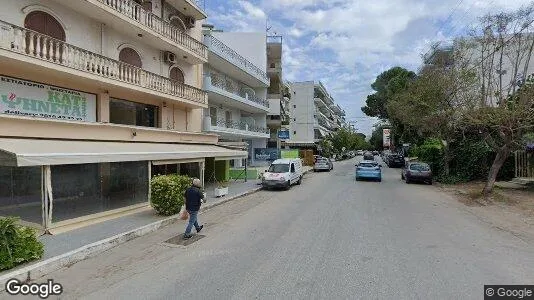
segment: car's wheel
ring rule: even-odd
[[[404,177],[404,175],[401,171],[401,180],[402,180],[406,179]]]
[[[297,185],[301,185],[302,181],[302,176],[298,178],[300,179],[297,181]]]
[[[381,182],[382,182],[382,178],[380,178],[376,181]]]
[[[432,185],[433,184],[433,180],[431,178],[428,182],[429,185]]]
[[[360,178],[358,177],[355,178],[356,181],[360,181]]]
[[[410,184],[411,182],[409,178],[407,176],[405,179],[406,184]]]

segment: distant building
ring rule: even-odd
[[[204,43],[208,46],[209,57],[204,69],[204,90],[208,92],[208,99],[209,107],[204,110],[203,125],[204,131],[220,135],[220,142],[246,142],[248,146],[248,163],[252,165],[263,164],[254,159],[254,149],[262,149],[267,147],[267,141],[271,135],[267,125],[267,115],[269,111],[269,101],[267,101],[267,90],[270,81],[266,71],[267,61],[267,49],[265,33],[246,33],[224,32],[215,29],[211,26],[204,26]],[[241,167],[245,161],[235,159],[230,165],[234,167]]]
[[[291,89],[293,93],[291,100],[291,104],[290,137],[289,141],[283,143],[283,146],[299,148],[315,148],[319,142],[333,132],[345,125],[345,111],[336,104],[331,96],[321,82],[306,81],[308,82],[296,82],[291,84]]]

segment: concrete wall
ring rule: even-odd
[[[314,115],[315,111],[314,96],[314,82],[303,82],[301,83],[293,83],[291,87],[294,93],[292,96],[290,109],[292,118],[290,124],[290,142],[309,143],[314,143]]]
[[[267,60],[267,52],[266,35],[265,33],[247,32],[213,32],[212,35],[234,50],[253,64],[263,70],[266,70]]]

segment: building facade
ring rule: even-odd
[[[333,98],[328,92],[322,83],[318,82],[309,81],[305,82],[296,82],[291,84],[291,89],[293,93],[290,106],[291,115],[290,126],[290,139],[282,144],[290,147],[315,148],[319,142],[333,132],[344,126],[345,118],[345,112],[335,103]]]
[[[281,36],[267,36],[267,70],[270,80],[270,85],[268,89],[268,97],[270,108],[267,118],[267,122],[270,132],[270,136],[267,147],[280,149],[282,140],[286,140],[287,135],[283,134],[289,132],[289,127],[290,114],[288,109],[291,95],[289,91],[289,85],[283,81],[283,72],[282,63],[283,45]]]
[[[203,123],[204,131],[220,135],[220,142],[247,142],[249,153],[247,163],[254,166],[263,163],[256,160],[254,156],[255,149],[265,149],[270,135],[267,125],[267,114],[269,110],[269,101],[267,101],[267,89],[269,85],[269,78],[266,71],[267,60],[266,47],[266,37],[264,33],[245,33],[223,32],[215,29],[211,26],[204,26],[204,42],[208,48],[208,61],[204,67],[204,89],[208,94],[208,107],[204,110]],[[245,162],[241,160],[236,160],[232,162],[232,167],[241,167]]]
[[[208,108],[208,94],[202,90],[203,66],[208,60],[208,49],[202,42],[202,24],[207,15],[191,0],[74,0],[70,1],[50,0],[5,0],[0,15],[0,187],[0,216],[19,216],[23,222],[49,230],[89,219],[133,211],[149,204],[151,176],[158,174],[177,173],[203,178],[205,158],[233,159],[247,155],[243,152],[216,146],[219,138],[213,134],[202,133],[203,110]]]

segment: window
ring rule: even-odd
[[[294,164],[291,164],[291,172],[294,173],[295,173],[295,168]]]
[[[0,216],[16,216],[21,218],[22,220],[38,224],[42,224],[42,218],[41,171],[41,167],[14,167],[0,166]]]
[[[133,0],[137,3],[140,4],[143,8],[144,9],[148,11],[152,12],[152,3],[151,1],[143,0]]]
[[[268,172],[273,173],[284,173],[288,172],[289,168],[290,167],[286,164],[273,164],[269,167]]]
[[[137,67],[142,68],[142,63],[141,59],[139,55],[134,49],[127,47],[121,50],[119,54],[119,61],[132,65]]]
[[[159,108],[156,106],[111,98],[110,101],[110,122],[116,124],[132,125],[136,126],[151,127],[158,127]]]
[[[175,81],[182,83],[184,83],[184,75],[182,71],[177,67],[173,67],[170,71],[169,78]]]
[[[26,16],[24,23],[25,28],[33,30],[42,34],[50,36],[61,41],[65,41],[65,31],[61,25],[54,17],[47,13],[42,11],[33,11]]]
[[[209,110],[211,121],[211,125],[213,126],[217,126],[217,108],[215,107],[210,107]]]
[[[51,167],[53,200],[53,222],[56,222],[110,210],[148,202],[148,163],[144,161],[137,161],[133,162],[122,162],[93,164],[59,165]]]
[[[296,135],[296,131],[293,131],[293,134]]]

